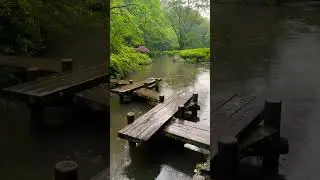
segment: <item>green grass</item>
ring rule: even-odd
[[[163,53],[170,56],[174,56],[176,55],[183,59],[187,62],[192,63],[209,62],[210,60],[210,48],[199,48],[197,49],[188,49],[182,50],[168,51],[164,51]]]

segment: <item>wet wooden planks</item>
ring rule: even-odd
[[[262,120],[261,116],[263,112],[264,106],[264,99],[260,96],[251,95],[250,93],[246,94],[232,94],[225,96],[224,101],[216,99],[216,105],[211,112],[211,124],[210,128],[211,140],[211,159],[217,153],[218,147],[218,141],[220,137],[224,136],[235,137],[239,139],[240,136],[245,136],[246,131],[254,125],[258,124]],[[240,142],[242,139],[240,138]]]
[[[172,121],[164,128],[163,132],[164,132],[166,136],[172,137],[181,141],[187,143],[197,146],[201,148],[210,149],[210,127],[205,125],[185,120],[176,119]]]
[[[161,95],[156,91],[145,88],[141,88],[139,89],[138,89],[132,92],[136,95],[136,96],[151,100],[155,100],[155,101],[159,99],[159,95]]]
[[[156,79],[154,78],[150,78],[144,81],[138,82],[134,82],[131,84],[126,85],[116,88],[112,89],[111,92],[118,93],[125,93],[134,91],[140,88],[144,87],[144,83],[148,83],[148,85],[150,85],[156,82]]]
[[[0,66],[4,66],[16,68],[21,68],[25,69],[37,67],[38,69],[42,71],[55,72],[62,72],[62,69],[61,62],[57,60],[48,59],[34,58],[23,57],[7,56],[0,56]]]
[[[48,77],[40,78],[34,81],[25,83],[11,87],[3,89],[3,91],[9,93],[23,96],[28,97],[43,97],[57,93],[73,91],[79,92],[85,89],[93,87],[98,84],[107,82],[108,78],[107,68],[106,64],[102,64],[94,66],[68,73],[59,73]]]
[[[108,107],[109,109],[109,84],[105,83],[104,83],[90,89],[85,90],[74,95],[74,102],[82,106],[88,106],[93,109],[96,110],[108,111],[107,110]]]
[[[170,120],[177,111],[179,105],[184,105],[190,102],[192,96],[192,92],[183,92],[178,94],[173,97],[166,100],[162,103],[156,106],[148,112],[136,120],[131,124],[122,129],[118,132],[118,136],[133,142],[141,143],[146,141],[162,127],[166,122]]]

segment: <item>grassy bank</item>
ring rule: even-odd
[[[133,48],[128,47],[124,47],[117,53],[112,53],[110,56],[110,69],[109,67],[111,77],[114,78],[122,78],[129,74],[129,73],[140,70],[143,66],[151,63],[151,61],[148,55],[139,53],[134,50]]]
[[[168,51],[164,51],[163,54],[165,55],[174,56],[178,56],[183,59],[187,62],[192,63],[209,62],[210,60],[210,48],[199,48],[197,49],[188,49],[182,50]]]

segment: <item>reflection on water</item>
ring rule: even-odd
[[[279,98],[283,101],[283,110],[282,115],[283,121],[281,134],[289,138],[290,148],[289,155],[281,157],[280,172],[288,179],[292,180],[311,179],[320,179],[320,173],[317,167],[320,160],[320,142],[317,137],[320,126],[319,120],[320,74],[320,63],[319,59],[320,53],[320,15],[319,10],[315,8],[290,7],[273,7],[275,8],[228,5],[217,5],[214,9],[214,16],[215,30],[213,30],[215,45],[213,49],[215,56],[214,69],[212,69],[211,96],[226,91],[241,91],[254,88],[258,91],[264,93],[269,96],[273,96]]]
[[[132,178],[140,180],[159,179],[159,180],[188,179],[192,179],[194,167],[203,157],[199,154],[184,148],[183,145],[167,140],[158,141],[157,139],[153,140],[147,148],[147,150],[137,154],[129,154],[127,142],[117,137],[117,132],[126,125],[126,113],[130,111],[135,112],[136,119],[153,107],[137,102],[133,102],[126,104],[119,104],[119,99],[117,95],[111,95],[111,107],[110,111],[111,115],[111,129],[110,135],[111,151],[110,155],[111,161],[111,166],[110,170],[112,179],[121,179]],[[185,89],[199,93],[199,105],[202,107],[199,113],[200,123],[209,124],[209,112],[210,106],[209,95],[210,89],[209,85],[210,81],[208,65],[198,65],[179,63],[173,63],[172,59],[167,57],[163,57],[154,60],[153,64],[136,73],[127,78],[136,81],[141,81],[150,77],[158,77],[162,78],[160,92],[165,98],[169,97],[179,90]]]

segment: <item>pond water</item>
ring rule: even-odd
[[[211,96],[226,91],[243,91],[251,89],[283,100],[281,135],[289,138],[290,148],[289,154],[281,157],[280,173],[287,179],[293,180],[310,179],[320,179],[318,164],[320,160],[320,142],[318,138],[320,126],[319,116],[320,96],[320,9],[311,7],[268,7],[218,4],[212,9],[214,26],[213,35],[214,68],[211,69]]]
[[[117,132],[127,125],[126,114],[131,111],[135,112],[135,118],[137,118],[153,107],[140,102],[131,102],[127,104],[120,104],[118,95],[111,94],[110,107],[111,118],[110,125],[110,154],[111,162],[110,167],[111,179],[132,179],[143,180],[156,179],[160,180],[181,179],[192,179],[194,169],[197,163],[204,159],[199,153],[183,148],[177,148],[165,144],[161,147],[149,147],[152,148],[160,148],[162,152],[156,152],[152,153],[151,157],[144,156],[132,160],[133,156],[129,152],[127,141],[117,137]],[[199,93],[199,103],[201,110],[197,113],[200,119],[199,123],[209,125],[210,95],[210,73],[208,65],[199,65],[180,63],[174,63],[172,58],[166,57],[159,58],[155,58],[153,63],[142,70],[131,75],[126,79],[131,79],[135,81],[142,81],[150,77],[157,77],[162,78],[160,86],[160,93],[167,98],[180,90],[184,89]]]

